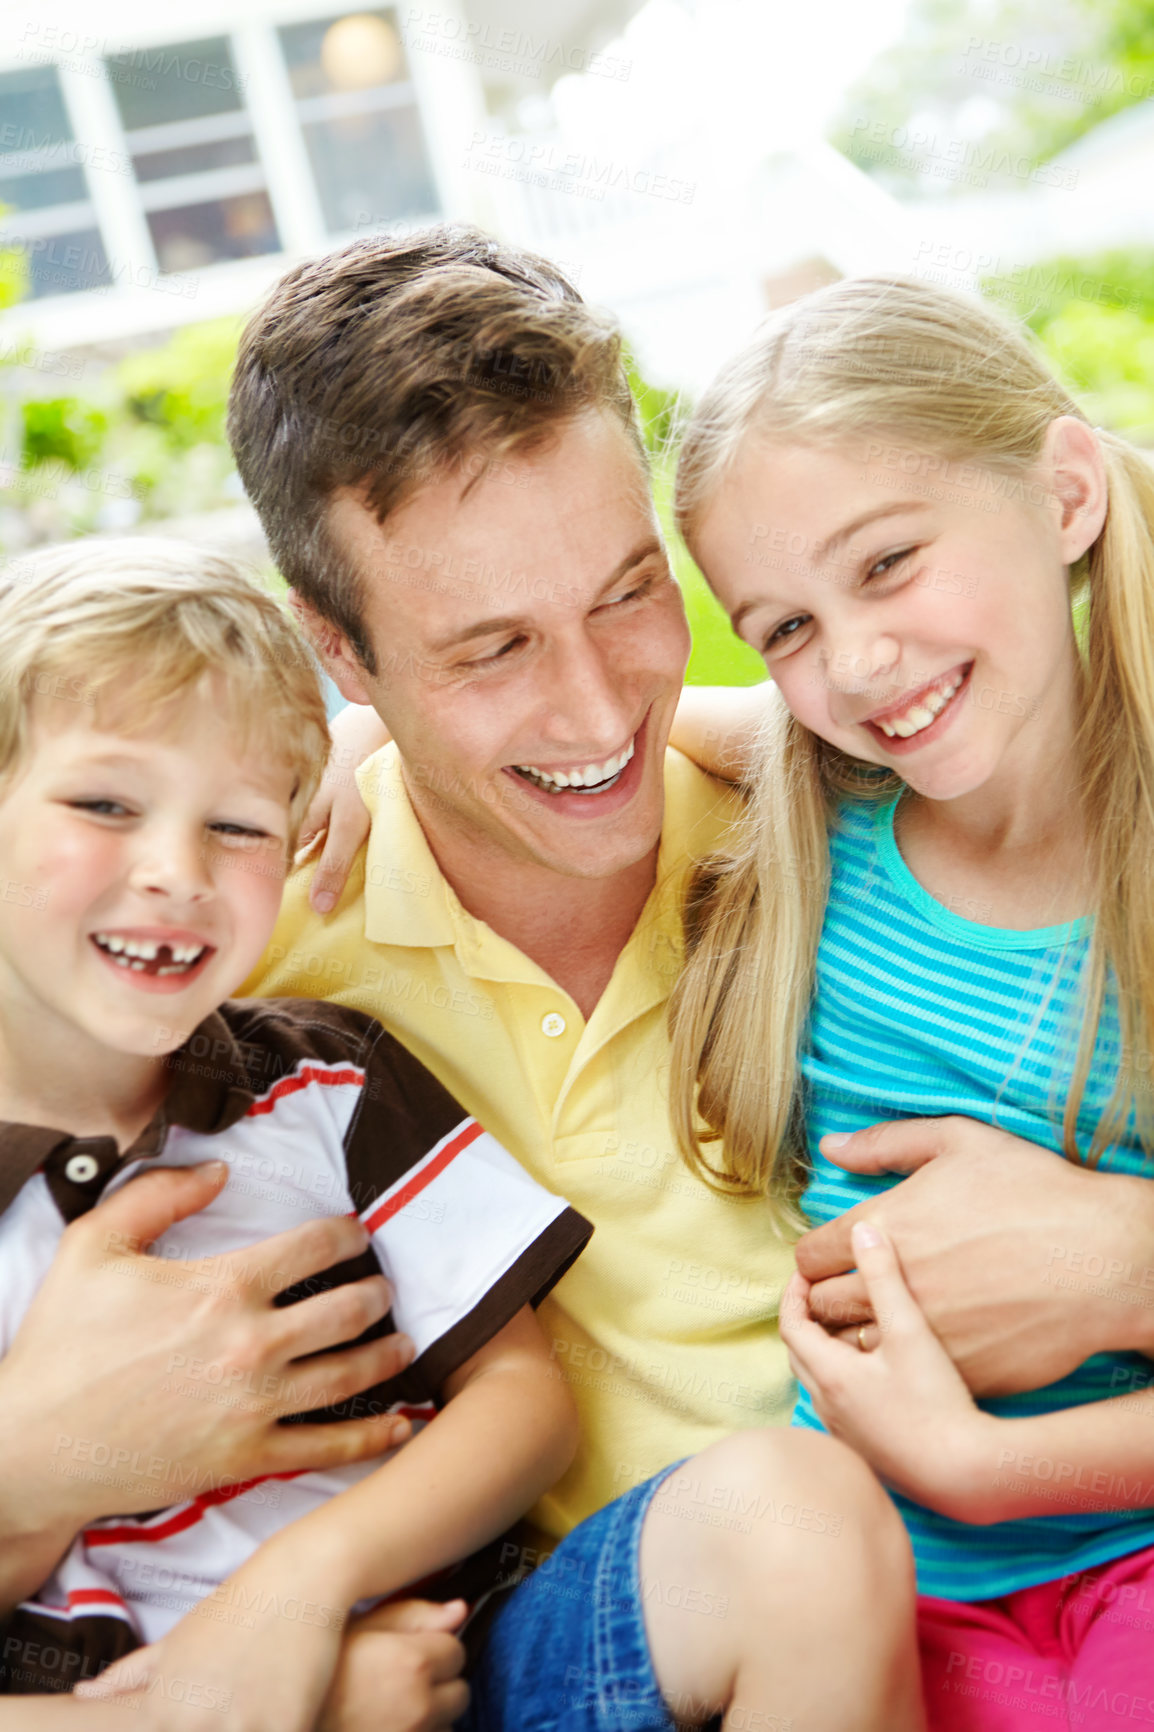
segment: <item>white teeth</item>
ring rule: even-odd
[[[112,933],[95,933],[94,937],[97,944],[110,955],[119,966],[141,971],[147,962],[155,962],[162,949],[168,948],[172,959],[171,964],[162,966],[155,972],[166,974],[187,972],[204,954],[206,945],[193,943],[164,945],[157,941],[128,939]]]
[[[955,675],[946,683],[928,692],[923,693],[918,703],[902,715],[878,721],[876,724],[887,737],[909,738],[923,730],[931,724],[963,683],[964,675]]]
[[[514,766],[519,773],[547,789],[558,790],[569,788],[595,788],[600,791],[614,782],[634,754],[634,740],[624,751],[601,764],[588,764],[583,767],[565,772],[547,772],[531,765]]]

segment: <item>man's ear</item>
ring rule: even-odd
[[[1056,418],[1047,431],[1044,452],[1049,465],[1052,490],[1059,510],[1058,530],[1062,562],[1068,566],[1076,562],[1097,539],[1104,525],[1108,503],[1108,491],[1103,454],[1094,430],[1077,417],[1063,415]]]
[[[313,648],[326,672],[349,702],[371,706],[373,701],[365,682],[365,671],[348,637],[295,590],[290,588],[287,593],[288,602],[302,633]]]

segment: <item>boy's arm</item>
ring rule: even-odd
[[[359,1599],[389,1594],[465,1556],[505,1530],[569,1465],[579,1440],[575,1405],[531,1308],[527,1306],[445,1380],[447,1404],[419,1434],[368,1477],[273,1536],[158,1644],[117,1663],[92,1690],[134,1691],[165,1698],[171,1681],[195,1676],[201,1689],[246,1724],[277,1726],[261,1715],[270,1698],[295,1691],[317,1701],[317,1681],[331,1673],[350,1609]]]
[[[686,686],[681,693],[670,734],[670,744],[714,776],[737,783],[748,781],[758,730],[766,716],[772,684],[768,680],[754,687],[714,687]]]
[[[346,1610],[364,1597],[388,1595],[471,1553],[509,1527],[560,1477],[572,1460],[579,1439],[575,1404],[530,1307],[526,1305],[506,1326],[446,1380],[447,1405],[413,1439],[369,1477],[266,1542],[247,1567],[269,1581],[295,1581],[315,1599],[326,1599]]]

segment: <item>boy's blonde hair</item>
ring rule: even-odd
[[[763,735],[747,821],[731,856],[704,864],[691,889],[687,913],[688,963],[672,1000],[674,1115],[679,1142],[692,1166],[725,1188],[771,1192],[779,1220],[797,1224],[796,1193],[804,1174],[804,1134],[798,1068],[828,887],[828,829],[840,800],[891,797],[904,783],[839,751],[803,727],[778,699]],[[888,440],[950,460],[972,460],[1004,477],[1006,495],[1022,497],[1052,420],[1064,415],[1087,419],[1022,332],[982,302],[916,281],[878,278],[845,281],[819,291],[768,319],[746,351],[724,368],[691,419],[681,450],[676,495],[677,520],[691,548],[704,514],[745,441],[761,439],[837,449],[858,437]],[[1118,988],[1123,1065],[1087,1156],[1094,1162],[1134,1110],[1144,1145],[1154,1146],[1151,1106],[1134,1083],[1154,1034],[1154,470],[1125,439],[1099,431],[1109,486],[1109,511],[1101,535],[1073,571],[1073,600],[1086,607],[1080,755],[1096,919],[1071,1087],[1061,1113],[1066,1156],[1080,1159],[1076,1128],[1111,970]],[[702,1144],[724,1138],[724,1167],[709,1164]]]
[[[29,714],[37,696],[71,696],[94,707],[115,729],[147,727],[152,716],[210,675],[222,682],[230,714],[238,729],[237,753],[255,746],[291,770],[290,849],[324,770],[329,740],[323,697],[310,654],[283,607],[231,557],[171,539],[128,537],[84,540],[40,549],[0,566],[0,782],[18,771],[26,745]]]

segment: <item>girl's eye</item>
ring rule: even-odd
[[[784,622],[771,633],[765,643],[763,653],[787,641],[799,631],[809,620],[810,616],[800,615],[792,618]]]
[[[866,572],[866,582],[876,576],[884,575],[895,568],[915,550],[911,548],[904,548],[885,556],[872,565]]]

